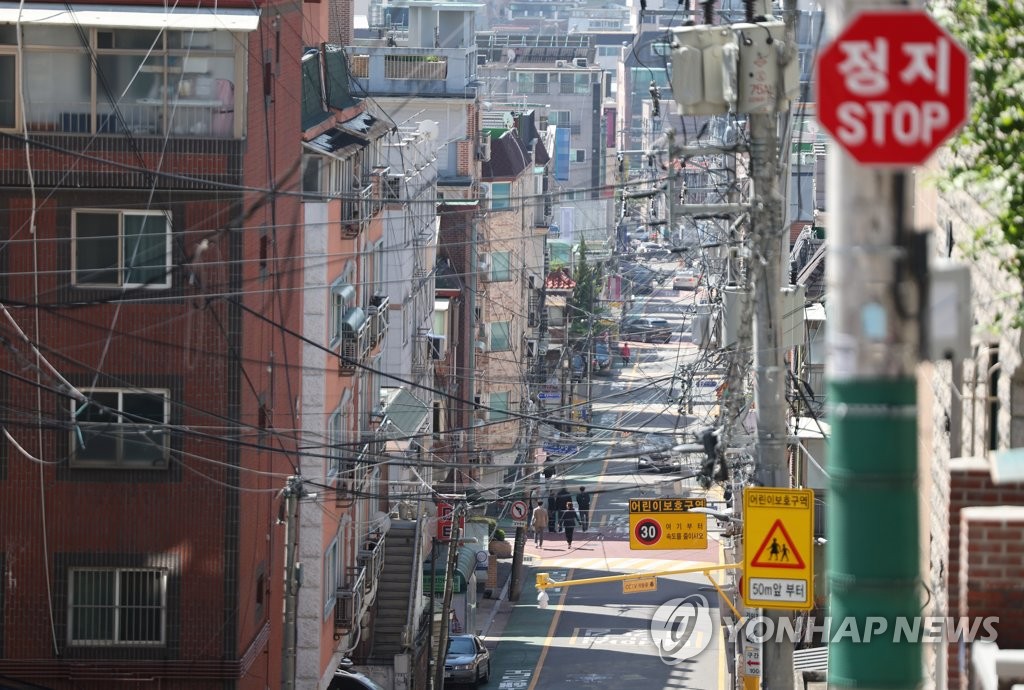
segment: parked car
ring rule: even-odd
[[[673,279],[672,285],[674,290],[696,290],[700,282],[701,275],[691,269],[678,272]]]
[[[633,341],[665,343],[670,342],[674,328],[666,319],[653,317],[629,317],[622,322],[620,329],[620,337]]]
[[[452,683],[471,683],[475,685],[482,683],[487,683],[490,677],[490,663],[489,652],[480,638],[474,635],[465,634],[450,636],[448,643],[444,673],[445,684]]]
[[[594,346],[592,360],[592,372],[596,375],[606,374],[611,372],[612,362],[610,351],[607,343],[603,340],[596,340]]]

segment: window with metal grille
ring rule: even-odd
[[[166,640],[167,571],[158,569],[114,569],[72,569],[69,576],[68,643],[74,646],[162,646]]]

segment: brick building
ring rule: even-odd
[[[0,91],[0,235],[4,240],[3,319],[2,389],[5,435],[0,471],[0,676],[54,688],[133,688],[158,682],[165,688],[264,688],[268,678],[280,678],[282,531],[275,523],[282,481],[298,467],[293,430],[298,426],[293,394],[299,384],[297,340],[282,337],[282,330],[298,326],[301,242],[297,196],[272,192],[296,188],[300,147],[273,131],[300,131],[299,73],[303,17],[294,4],[268,2],[261,5],[227,1],[214,10],[184,3],[167,12],[125,3],[0,6],[0,64],[17,77]]]

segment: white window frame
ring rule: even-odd
[[[85,437],[81,427],[84,423],[79,420],[82,404],[75,400],[70,401],[72,419],[70,465],[77,468],[102,469],[164,470],[169,466],[170,446],[170,433],[168,428],[170,417],[170,391],[166,389],[100,388],[84,388],[80,391],[88,397],[93,393],[116,393],[118,397],[116,413],[119,419],[116,430],[110,430],[108,434],[117,434],[117,448],[114,458],[108,461],[98,460],[79,459],[78,455],[81,444]],[[152,423],[127,422],[123,420],[125,395],[159,395],[163,397],[163,457],[161,462],[155,463],[151,461],[126,461],[124,457],[125,435],[120,431],[143,430],[153,427]],[[108,424],[97,424],[103,427],[112,426]]]
[[[337,477],[346,471],[352,471],[351,467],[346,467],[347,458],[351,456],[351,449],[345,445],[349,440],[345,411],[350,405],[352,395],[351,390],[346,389],[342,395],[338,407],[328,416],[326,431],[327,446],[325,455],[326,463],[326,477],[331,478]]]
[[[512,350],[512,325],[511,321],[504,321],[500,322],[494,322],[489,325],[488,341],[487,345],[490,352],[508,352]],[[507,336],[506,345],[503,349],[494,347],[494,334],[495,328],[505,327]]]
[[[324,596],[324,602],[323,615],[325,620],[332,616],[337,597],[337,590],[340,579],[339,539],[336,535],[324,552],[323,578]]]
[[[143,61],[132,78],[132,84],[149,75],[156,75],[147,94],[137,93],[118,98],[118,106],[129,127],[136,125],[134,112],[155,114],[155,130],[144,132],[142,136],[169,136],[175,138],[208,137],[212,133],[204,124],[202,130],[187,126],[182,130],[187,112],[203,118],[222,112],[223,106],[213,97],[182,93],[181,80],[191,83],[196,76],[205,75],[215,79],[203,61],[214,60],[232,64],[230,75],[221,73],[234,87],[232,132],[213,135],[219,139],[229,139],[244,135],[246,129],[245,86],[247,82],[246,39],[240,32],[214,28],[195,30],[183,27],[117,25],[113,24],[99,26],[78,25],[77,29],[85,33],[88,46],[58,41],[42,42],[31,36],[23,44],[23,55],[60,52],[80,55],[88,66],[89,91],[87,100],[82,102],[84,121],[89,124],[77,134],[101,133],[123,136],[122,130],[109,131],[103,124],[110,116],[103,89],[98,86],[101,60],[108,57],[136,57]],[[159,34],[159,41],[151,48],[104,47],[102,38],[120,31],[149,31]],[[168,40],[172,33],[194,38],[205,33],[225,35],[218,37],[226,43],[230,37],[231,47],[205,47],[183,44],[171,48]],[[39,29],[68,29],[73,23],[36,23]],[[31,61],[26,57],[18,64],[20,74],[31,67]],[[129,15],[127,6],[124,12],[113,11],[112,22]],[[30,112],[27,117],[30,132],[34,128],[36,116]],[[53,105],[59,101],[60,94],[52,94]],[[43,94],[29,94],[41,100]]]
[[[169,211],[141,211],[118,209],[77,208],[72,210],[71,280],[75,287],[117,289],[121,288],[168,289],[172,284],[171,276],[172,270],[172,234],[171,215]],[[116,270],[118,274],[118,281],[114,283],[79,281],[78,272],[78,218],[80,214],[117,215],[118,251]],[[124,218],[128,216],[163,216],[165,220],[164,253],[164,279],[159,282],[131,283],[125,281],[127,270],[125,260]]]
[[[67,642],[69,646],[78,647],[158,647],[166,645],[167,629],[167,596],[168,570],[153,568],[69,568],[68,575],[67,633]],[[120,611],[130,606],[122,602],[121,575],[124,573],[156,573],[160,575],[160,640],[148,641],[122,640],[120,627],[121,621]],[[100,573],[113,572],[113,600],[108,604],[75,604],[75,576],[77,572]],[[75,614],[84,609],[94,609],[98,607],[109,607],[112,611],[112,639],[75,639]]]

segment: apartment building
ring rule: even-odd
[[[162,688],[260,688],[281,676],[283,531],[276,518],[286,477],[304,470],[295,432],[301,424],[295,402],[301,382],[298,340],[286,334],[302,327],[302,211],[296,193],[301,151],[293,135],[302,129],[299,84],[303,16],[294,4],[229,2],[212,7],[185,2],[170,9],[126,3],[0,3],[0,233],[4,240],[3,303],[5,435],[0,470],[0,676],[49,688],[103,688],[158,683]]]

